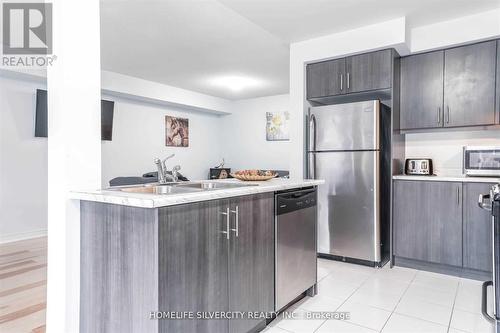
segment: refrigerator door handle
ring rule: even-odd
[[[311,179],[315,179],[316,171],[316,153],[309,153],[308,172],[308,178]]]
[[[309,119],[309,150],[311,151],[315,151],[316,149],[316,118],[314,114],[310,114]]]
[[[316,149],[316,118],[314,114],[310,114],[309,117],[309,151],[315,151]],[[308,170],[308,177],[311,179],[315,179],[316,171],[316,154],[314,153],[309,153]]]
[[[481,311],[483,315],[488,321],[492,322],[496,322],[496,319],[493,317],[488,313],[487,304],[488,304],[487,299],[487,294],[488,294],[487,290],[488,286],[493,286],[493,282],[491,281],[484,281],[482,285],[482,294]]]

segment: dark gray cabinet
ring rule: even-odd
[[[496,92],[496,118],[495,122],[496,124],[500,124],[500,40],[498,40],[497,43],[497,70],[496,83],[497,87]]]
[[[396,181],[394,185],[394,235],[395,243],[394,254],[399,257],[455,266],[462,266],[462,202],[461,183],[449,182],[401,181]]]
[[[306,81],[307,99],[316,99],[352,93],[357,93],[388,89],[392,87],[394,50],[388,49],[349,57],[316,63],[307,65],[306,70]]]
[[[270,312],[274,310],[274,197],[272,192],[271,193],[239,197],[227,200],[218,200],[164,208],[160,210],[159,256],[160,264],[160,308],[175,311],[219,311]],[[243,333],[254,329],[264,319],[255,319],[241,318],[228,321],[220,320],[172,320],[160,322],[160,332],[220,332]]]
[[[464,239],[464,254],[463,262],[464,267],[472,269],[491,272],[492,268],[492,244],[491,215],[489,212],[482,209],[477,204],[479,195],[489,193],[490,189],[493,184],[481,183],[463,183],[464,194],[463,227]]]
[[[495,90],[495,84],[500,76],[500,72],[496,74],[497,63],[499,62],[497,54],[498,42],[492,41],[410,56],[401,59],[401,90],[400,109],[401,113],[400,122],[401,129],[405,130],[490,125],[498,124],[498,112],[495,108],[495,94],[499,98]]]
[[[231,200],[229,206],[232,217],[230,230],[231,234],[229,245],[229,311],[256,312],[274,312],[274,197],[272,193],[267,194],[239,197]],[[240,320],[230,320],[229,325],[229,332],[249,332],[257,326],[263,319],[242,319]]]
[[[389,49],[385,50],[362,54],[349,57],[346,60],[347,73],[346,74],[346,86],[349,93],[369,91],[371,90],[386,89],[391,87],[392,77],[392,50]]]
[[[441,127],[443,124],[443,109],[444,51],[433,52],[406,57],[401,59],[401,76],[400,123],[401,129],[424,128],[430,128]]]
[[[80,227],[80,326],[80,333],[111,332],[131,333],[136,332],[158,332],[158,321],[149,319],[150,311],[158,311],[158,254],[157,241],[158,219],[157,210],[93,202],[82,201],[80,205],[81,220]]]
[[[213,332],[240,333],[257,330],[265,326],[265,318],[233,320],[219,319],[171,319],[154,317],[155,313],[181,313],[185,311],[192,314],[235,311],[274,312],[274,192],[225,199],[199,202],[160,208],[139,208],[109,204],[81,201],[81,277],[80,332],[141,332],[162,333],[179,332],[194,333]]]
[[[482,209],[477,205],[479,195],[488,193],[492,185],[487,183],[456,182],[417,181],[395,180],[394,185],[393,215],[394,231],[394,254],[397,263],[399,258],[416,260],[434,264],[446,264],[476,276],[486,276],[491,270],[492,253],[491,232],[491,216],[488,211]]]
[[[316,63],[307,65],[307,98],[315,98],[343,94],[345,93],[347,89],[345,85],[345,58],[341,59]]]
[[[428,249],[426,245],[428,241],[428,235],[429,213],[424,210],[423,206],[426,206],[425,196],[422,196],[426,188],[423,182],[397,181],[394,184],[393,216],[394,224],[394,255],[401,257],[422,260],[429,260]]]
[[[220,214],[228,204],[223,200],[202,202],[163,208],[159,209],[158,255],[159,265],[159,309],[164,311],[189,312],[228,311],[228,242],[225,235],[220,232],[226,230],[225,217]],[[159,320],[159,332],[228,332],[227,322],[220,320]]]
[[[444,127],[451,127],[470,126],[479,125],[490,125],[495,123],[495,89],[496,49],[496,41],[482,43],[445,50],[444,88],[445,118]]]

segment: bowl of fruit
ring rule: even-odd
[[[255,170],[242,170],[231,173],[231,176],[237,179],[244,181],[263,181],[271,179],[276,177],[278,174],[272,171],[268,170],[257,170],[253,169]]]

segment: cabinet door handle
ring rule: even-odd
[[[437,110],[437,124],[440,125],[441,121],[441,107],[438,107]]]
[[[340,91],[343,91],[343,74],[340,74]]]
[[[450,121],[450,108],[451,107],[447,106],[447,112],[446,123],[448,124]]]
[[[235,228],[230,229],[230,230],[235,232],[235,236],[238,237],[239,237],[239,207],[237,206],[236,205],[235,210],[231,210],[231,213],[235,214]]]
[[[230,236],[229,232],[230,228],[230,211],[228,206],[225,212],[220,212],[220,214],[225,216],[226,218],[226,229],[225,231],[221,231],[221,233],[226,235],[226,239],[229,240]]]
[[[460,203],[460,187],[457,187],[457,204],[459,207]]]
[[[351,73],[347,72],[347,89],[351,88],[350,87],[350,74]]]

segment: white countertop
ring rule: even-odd
[[[245,184],[255,184],[258,186],[247,186],[235,188],[208,190],[196,192],[175,194],[166,194],[162,195],[158,194],[134,193],[111,190],[79,191],[70,192],[70,199],[99,202],[137,207],[150,208],[155,208],[202,201],[262,193],[271,192],[323,184],[325,180],[299,179],[272,179],[267,181],[257,182],[244,182],[234,179],[226,180],[214,180],[217,182],[237,182]],[[202,182],[215,182],[213,180]]]
[[[418,175],[395,175],[392,179],[399,180],[410,180],[433,181],[438,181],[461,182],[466,182],[487,183],[500,183],[500,177],[470,177],[462,175],[434,175],[430,176]]]

